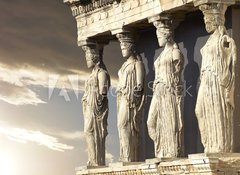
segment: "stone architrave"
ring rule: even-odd
[[[182,54],[177,45],[173,39],[173,27],[171,18],[165,17],[161,19],[153,22],[154,26],[156,27],[157,31],[156,31],[159,44],[160,47],[165,47],[161,53],[154,63],[155,71],[155,79],[153,85],[153,95],[149,111],[147,124],[150,137],[154,141],[155,149],[155,155],[157,158],[170,157],[172,158],[181,156],[183,151],[183,118],[182,114],[183,108],[183,84],[181,76],[184,64],[184,59]]]
[[[86,138],[88,153],[88,161],[87,166],[96,166],[105,165],[105,143],[106,137],[108,133],[107,130],[108,106],[108,102],[107,93],[110,86],[110,77],[106,68],[99,54],[98,47],[97,49],[96,44],[90,44],[82,46],[82,47],[85,52],[87,64],[88,68],[92,69],[92,73],[86,81],[85,84],[85,92],[82,100],[84,119],[84,131]]]
[[[119,39],[122,52],[123,56],[126,60],[118,72],[119,78],[118,88],[117,93],[118,121],[118,127],[120,143],[120,161],[125,162],[134,162],[139,161],[140,132],[141,124],[143,116],[143,110],[145,98],[145,68],[141,57],[137,54],[135,46],[131,32],[125,32],[117,34],[117,38]]]
[[[225,21],[225,12],[227,8],[227,4],[220,2],[218,4],[216,0],[213,2],[200,4],[199,8],[203,13],[207,32],[211,34],[207,42],[201,50],[202,58],[200,81],[201,81],[198,94],[195,112],[198,120],[201,135],[201,139],[204,146],[204,152],[207,153],[233,152],[233,123],[234,101],[234,94],[235,68],[237,57],[237,52],[235,42],[228,34],[224,25]]]

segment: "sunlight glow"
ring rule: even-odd
[[[12,155],[8,153],[4,152],[0,150],[0,174],[3,175],[16,175],[14,174],[14,170],[15,164],[14,159]]]

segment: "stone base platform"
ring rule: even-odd
[[[240,174],[240,153],[210,153],[208,154],[193,154],[188,156],[188,158],[183,158],[179,159],[171,158],[157,159],[159,158],[152,159],[148,159],[144,162],[136,162],[126,163],[122,162],[112,163],[108,166],[102,167],[80,167],[76,169],[76,175],[84,175],[88,174],[95,175],[139,175],[149,174],[153,175],[157,174],[170,175],[185,175],[183,174],[192,175],[236,175]]]

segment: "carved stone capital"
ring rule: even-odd
[[[158,38],[160,37],[158,36],[165,37],[172,37],[173,35],[173,31],[175,26],[173,24],[172,16],[168,15],[167,16],[165,15],[159,15],[161,16],[156,16],[150,19],[149,20],[150,23],[151,21],[156,28],[156,33]]]
[[[84,39],[86,40],[82,40],[78,42],[78,46],[82,47],[83,46],[91,46],[96,45],[96,42],[92,40],[88,39]]]
[[[194,6],[199,6],[205,4],[207,4],[220,3],[228,5],[232,5],[235,4],[236,0],[193,0]]]
[[[131,31],[123,31],[125,32],[118,33],[116,36],[118,39],[120,43],[134,43],[134,39],[133,34]]]
[[[159,24],[164,23],[172,24],[171,25],[171,29],[174,30],[179,24],[181,22],[185,19],[185,14],[181,13],[173,14],[169,14],[169,13],[167,14],[162,14],[153,16],[148,18],[148,22],[153,24],[156,28],[158,28]]]
[[[98,57],[100,60],[101,61],[103,60],[103,56],[104,46],[110,43],[109,42],[108,40],[102,40],[100,39],[95,41],[91,40],[85,40],[81,41],[81,45],[80,45],[85,52],[86,56],[86,59],[91,59],[88,57]]]
[[[134,30],[133,29],[128,27],[123,27],[123,26],[119,28],[112,29],[111,32],[112,35],[123,34],[131,34],[133,36],[134,34]]]
[[[148,18],[148,21],[149,23],[153,23],[157,21],[168,20],[172,19],[172,15],[170,14],[158,14],[160,15],[155,15]]]
[[[224,26],[225,22],[225,13],[227,9],[227,7],[235,3],[235,0],[194,0],[194,5],[198,7],[202,12],[204,16],[205,26],[206,24],[206,30],[210,33],[212,33],[214,27],[215,28],[217,26]]]
[[[135,50],[136,34],[132,28],[128,28],[122,27],[124,28],[120,28],[112,31],[111,30],[112,34],[115,34],[117,38],[120,43],[120,46],[127,45],[130,47],[134,50]]]
[[[227,9],[228,6],[235,4],[236,0],[195,0],[193,1],[194,5],[194,6],[198,6],[199,8],[203,13],[206,19],[214,15],[221,16],[221,21],[224,25],[225,17],[225,13]]]
[[[229,3],[219,2],[213,2],[211,3],[202,3],[198,5],[200,6],[198,6],[201,11],[202,11],[205,16],[208,15],[223,15],[224,17],[227,7],[232,4],[234,3],[227,2]]]

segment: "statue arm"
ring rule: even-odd
[[[136,86],[134,88],[134,99],[135,103],[138,107],[139,111],[141,109],[143,104],[144,98],[144,94],[145,86],[144,88],[145,74],[145,70],[144,66],[142,62],[138,61],[136,64]]]
[[[102,71],[101,70],[98,74],[98,80],[99,90],[99,94],[104,95],[106,95],[108,91],[108,77],[106,73]]]
[[[230,66],[232,77],[231,75],[230,87],[231,85],[234,81],[235,75],[235,68],[237,61],[237,48],[235,42],[231,37],[230,39],[230,46],[231,44],[230,48],[231,48],[229,55],[230,54],[232,55],[230,63],[229,67]]]
[[[173,73],[174,79],[174,85],[176,88],[178,92],[177,93],[181,92],[182,88],[181,75],[183,69],[184,63],[184,59],[182,54],[180,50],[178,49],[174,49],[173,52],[173,61],[174,69],[173,67],[174,71]]]
[[[145,69],[143,63],[139,61],[139,62],[136,63],[136,74],[137,80],[136,80],[137,82],[137,86],[141,87],[142,88],[143,88],[145,76]]]
[[[236,106],[234,104],[234,98],[235,80],[235,68],[237,60],[237,48],[234,40],[228,36],[226,35],[225,34],[221,43],[222,50],[223,48],[226,54],[229,59],[228,64],[229,71],[231,75],[230,74],[230,78],[229,82],[226,87],[227,93],[226,91],[227,100],[231,105],[232,107]]]
[[[182,54],[180,50],[178,49],[174,49],[173,52],[173,56],[174,74],[174,81],[176,92],[177,107],[178,115],[178,128],[181,136],[183,127],[182,110],[182,96],[183,86],[181,80],[181,74],[183,69],[184,63],[184,59]]]
[[[109,81],[108,77],[106,73],[107,72],[101,71],[98,73],[98,78],[99,94],[99,98],[98,100],[102,101],[104,97],[108,96],[107,95],[108,90],[109,86],[108,87]]]

